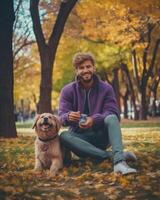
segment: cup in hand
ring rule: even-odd
[[[85,114],[81,114],[79,122],[79,124],[85,123],[87,119],[87,115]]]

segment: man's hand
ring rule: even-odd
[[[78,122],[80,119],[80,111],[75,112],[71,111],[68,116],[69,121],[76,122]]]
[[[87,117],[87,119],[85,123],[81,123],[79,126],[80,128],[85,129],[91,128],[93,125],[93,118],[91,117]]]

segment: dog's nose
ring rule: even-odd
[[[44,123],[47,123],[48,122],[48,118],[46,117],[44,117]]]

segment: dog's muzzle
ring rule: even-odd
[[[53,124],[52,124],[48,122],[48,118],[44,118],[43,122],[40,124],[41,128],[45,131],[48,131],[51,127],[52,129]]]

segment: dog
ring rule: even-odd
[[[57,174],[58,170],[62,168],[63,166],[63,157],[60,144],[58,133],[61,127],[60,122],[57,117],[56,118],[53,114],[47,113],[42,113],[44,114],[37,115],[35,121],[35,122],[32,128],[35,129],[37,136],[35,142],[35,166],[34,170],[37,171],[41,171],[44,169],[50,169],[50,176],[54,176]]]

